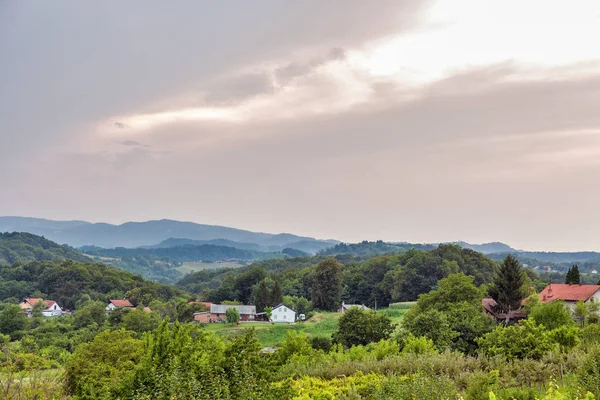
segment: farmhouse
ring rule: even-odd
[[[19,303],[21,307],[28,316],[32,316],[31,315],[34,305],[40,301],[44,303],[44,308],[42,311],[44,317],[60,316],[64,313],[62,309],[54,300],[44,300],[40,298],[26,298]]]
[[[109,300],[109,302],[106,308],[106,312],[109,312],[117,308],[123,307],[124,308],[134,309],[135,307],[127,300],[119,300],[113,299],[115,300]]]
[[[600,301],[600,285],[568,284],[550,284],[539,293],[541,303],[547,303],[559,300],[564,301],[572,311],[578,301],[582,301],[588,303],[592,301],[596,302]]]
[[[271,321],[278,323],[291,323],[295,322],[296,316],[296,312],[290,308],[289,308],[282,304],[280,304],[273,308],[271,316]]]
[[[210,311],[194,313],[194,320],[197,322],[220,322],[226,320],[226,313],[227,309],[232,308],[236,308],[239,312],[241,321],[254,321],[256,314],[256,306],[252,305],[232,305],[210,304]]]
[[[495,318],[497,322],[505,322],[507,323],[512,322],[516,322],[523,319],[527,317],[526,313],[522,309],[516,310],[512,310],[508,313],[497,312],[496,309],[497,304],[495,300],[491,298],[483,298],[482,301],[482,305],[486,314],[491,316]]]
[[[360,309],[367,310],[369,310],[369,308],[364,305],[352,304],[345,304],[343,301],[341,306],[338,310],[338,312],[343,313],[352,307],[356,307]]]

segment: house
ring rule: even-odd
[[[369,308],[364,305],[352,304],[345,304],[343,301],[341,306],[338,310],[338,312],[343,313],[352,307],[356,307],[363,310],[369,310]]]
[[[240,312],[240,321],[254,321],[256,314],[256,306],[252,305],[232,305],[210,304],[210,311],[194,313],[194,320],[197,322],[220,322],[226,320],[226,311],[230,308],[235,308]]]
[[[135,309],[135,308],[130,301],[126,300],[119,300],[115,299],[113,300],[109,300],[109,302],[106,308],[106,312],[109,312],[117,308],[121,308],[122,307],[124,308]]]
[[[282,304],[280,304],[272,309],[271,320],[272,322],[281,323],[291,323],[295,322],[296,316],[296,312],[292,309]]]
[[[564,301],[572,311],[578,301],[582,301],[588,303],[592,301],[600,301],[600,285],[570,284],[550,284],[539,293],[541,303],[547,303],[559,300]]]
[[[42,311],[43,317],[62,316],[63,312],[62,308],[53,300],[44,300],[40,298],[26,298],[20,302],[20,306],[25,312],[28,316],[32,316],[31,315],[34,305],[40,301],[44,303],[44,308]]]
[[[528,316],[526,314],[522,309],[516,310],[512,310],[508,313],[497,312],[496,309],[497,304],[495,300],[491,298],[482,298],[482,305],[486,314],[491,316],[495,318],[496,322],[506,322],[504,323],[515,322],[524,319]]]

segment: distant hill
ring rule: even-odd
[[[67,259],[78,261],[85,261],[89,259],[84,255],[69,247],[59,245],[43,237],[27,233],[13,232],[15,233],[0,233],[0,265],[6,265],[13,264],[18,262],[25,263],[45,260],[60,261]]]
[[[456,244],[462,247],[477,251],[485,254],[498,253],[505,253],[518,252],[515,249],[503,243],[499,242],[495,242],[480,244],[472,244],[462,241],[457,242],[453,242],[452,244]]]
[[[312,253],[324,247],[329,247],[339,243],[335,241],[326,241],[285,233],[277,234],[261,233],[221,226],[207,225],[169,220],[161,220],[142,222],[129,222],[119,225],[115,225],[104,223],[91,223],[83,221],[56,221],[43,219],[22,217],[0,217],[0,231],[14,231],[27,232],[43,236],[56,242],[67,244],[74,247],[91,246],[106,248],[122,247],[133,248],[157,244],[171,238],[183,238],[193,240],[207,241],[217,239],[263,246],[276,246],[282,249],[288,247],[297,248],[292,244],[300,242],[298,250],[306,251],[312,246]]]
[[[337,244],[337,241],[327,240],[320,241],[318,240],[304,240],[288,243],[282,246],[278,245],[272,245],[262,246],[255,243],[242,243],[224,239],[197,240],[182,238],[169,238],[155,245],[149,246],[141,246],[144,248],[149,248],[154,249],[158,248],[177,247],[187,245],[211,245],[231,247],[236,249],[266,252],[280,252],[286,249],[294,249],[310,255],[331,247]]]

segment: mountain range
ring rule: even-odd
[[[106,248],[122,247],[133,248],[145,246],[172,247],[172,243],[165,245],[160,243],[168,240],[175,241],[187,240],[193,242],[188,244],[218,244],[205,242],[217,240],[224,241],[219,244],[238,248],[243,248],[249,245],[257,245],[261,251],[277,251],[288,247],[311,253],[315,253],[325,248],[332,246],[340,242],[333,240],[322,240],[285,233],[276,234],[262,233],[221,226],[208,225],[164,219],[144,222],[129,222],[119,225],[104,223],[92,223],[84,221],[57,221],[37,218],[19,217],[0,217],[0,232],[26,232],[42,236],[58,243],[69,245],[73,247],[94,246]],[[232,243],[240,243],[242,247]]]

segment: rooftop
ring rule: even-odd
[[[545,289],[540,292],[540,302],[551,302],[556,300],[571,301],[588,301],[596,292],[600,290],[600,285],[570,284],[550,284]]]

